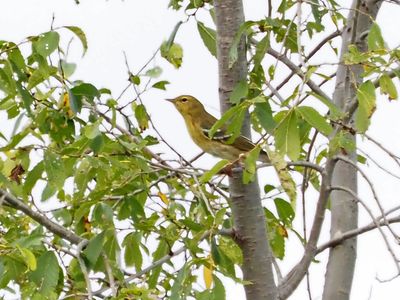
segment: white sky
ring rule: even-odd
[[[49,30],[53,13],[55,17],[55,26],[72,25],[81,27],[88,37],[89,49],[85,57],[80,58],[81,46],[76,39],[71,48],[71,60],[78,64],[78,68],[73,78],[85,80],[94,84],[99,88],[104,87],[110,88],[116,97],[127,84],[127,72],[122,51],[126,52],[131,70],[135,72],[147,61],[163,40],[167,39],[175,24],[180,20],[184,20],[184,15],[167,9],[168,1],[156,0],[148,1],[82,0],[80,5],[75,5],[74,0],[1,0],[2,15],[0,19],[0,40],[12,40],[17,42],[30,35],[35,35]],[[155,91],[147,94],[142,98],[161,134],[188,159],[199,152],[198,148],[192,143],[187,134],[182,120],[173,107],[162,99],[182,94],[192,94],[202,100],[211,113],[218,116],[217,83],[217,61],[210,55],[199,37],[194,20],[182,26],[175,40],[182,45],[184,50],[184,58],[182,68],[177,71],[160,57],[154,62],[165,70],[160,78],[171,82],[167,92]],[[360,238],[358,244],[358,257],[355,277],[351,299],[397,299],[400,289],[399,279],[383,284],[379,283],[374,279],[377,274],[385,278],[394,274],[395,268],[380,236],[375,231]],[[378,104],[378,109],[374,117],[370,134],[395,151],[400,149],[399,131],[393,131],[399,128],[398,117],[400,107],[398,103],[388,105],[386,100],[382,99]],[[400,7],[385,3],[378,20],[386,40],[391,47],[400,45]],[[397,197],[399,193],[398,183],[371,166],[369,173],[375,175],[376,186],[387,209],[399,203]],[[321,299],[326,255],[320,255],[321,263],[313,265],[311,271],[311,283],[314,299]],[[247,19],[261,18],[266,14],[267,0],[244,0]],[[295,237],[291,236],[292,246],[288,248],[283,269],[288,270],[301,256],[300,246]],[[245,299],[241,287],[231,288],[227,288],[227,299]],[[360,183],[361,194],[373,207],[373,202],[365,184]],[[198,163],[205,168],[212,166],[216,159],[205,156]],[[308,299],[303,284],[291,299]],[[369,219],[361,208],[360,225],[370,223]],[[387,166],[392,166],[390,161],[378,151],[374,157],[383,159]],[[200,14],[198,19],[210,25],[210,18],[205,14]],[[323,240],[329,239],[328,227],[326,223]],[[309,216],[314,212],[313,203],[306,203],[311,206],[308,211]],[[320,57],[320,61],[328,61],[330,57]],[[261,180],[265,177],[267,173],[262,173]],[[168,151],[165,147],[159,151]],[[310,198],[309,202],[314,202],[314,198]]]

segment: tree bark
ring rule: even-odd
[[[251,283],[244,285],[247,299],[256,300],[270,300],[277,299],[277,292],[272,269],[272,254],[268,244],[265,215],[261,202],[258,180],[246,185],[242,184],[242,169],[238,167],[233,170],[233,175],[230,179],[230,185],[231,205],[234,222],[234,227],[236,240],[243,253],[243,279]],[[233,39],[244,19],[243,5],[241,0],[214,0],[216,16],[217,32],[217,52],[219,71],[219,94],[221,111],[224,112],[230,107],[229,96],[237,82],[247,78],[247,65],[244,38],[240,43],[238,49],[238,59],[233,66],[229,69],[229,52]],[[243,134],[250,138],[250,127],[249,118],[246,118],[242,130]]]
[[[330,250],[329,257],[325,279],[325,283],[323,295],[323,300],[342,300],[349,299],[350,295],[355,266],[357,250],[356,251],[357,243],[356,236],[338,245]],[[348,45],[355,44],[361,53],[367,51],[367,34],[380,8],[381,1],[367,0],[354,0],[351,11],[348,18],[348,23],[342,35],[342,43],[340,61],[343,61],[344,54],[348,53]],[[357,228],[358,224],[358,212],[357,201],[350,195],[343,191],[333,191],[331,194],[331,238],[334,238],[340,234]],[[362,65],[357,65],[347,66],[343,64],[338,66],[335,89],[333,97],[334,103],[348,114],[356,95],[357,88],[362,81],[362,77],[363,69]],[[347,188],[357,193],[357,171],[352,167],[342,161],[338,161],[333,172],[332,182],[332,186],[339,186]],[[357,156],[356,152],[344,154],[356,163],[357,161]],[[354,134],[351,139],[356,143]]]

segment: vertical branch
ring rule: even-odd
[[[323,300],[338,299],[349,299],[350,295],[356,259],[356,248],[357,244],[356,237],[345,241],[339,245],[330,249],[323,295]],[[339,61],[343,61],[343,57],[348,51],[349,44],[355,44],[361,53],[366,51],[366,34],[377,14],[380,7],[381,1],[365,0],[353,0],[353,8],[349,14],[347,26],[342,34],[342,47]],[[331,239],[341,233],[356,229],[358,225],[358,211],[357,202],[352,195],[343,191],[336,190],[331,192]],[[335,90],[333,96],[333,100],[335,104],[346,112],[354,105],[353,101],[356,101],[356,96],[357,88],[362,81],[363,68],[361,64],[348,66],[344,65],[339,65],[337,72]],[[357,195],[357,170],[351,167],[342,161],[338,161],[333,172],[332,181],[332,186],[342,186],[352,191]],[[350,160],[356,163],[357,154],[355,151],[344,155]],[[354,135],[351,138],[355,144],[357,139]]]
[[[243,253],[243,263],[242,268],[244,280],[251,283],[244,286],[247,299],[257,300],[262,299],[268,300],[277,298],[277,289],[274,280],[272,268],[272,256],[267,239],[265,215],[261,203],[259,187],[257,180],[247,185],[242,184],[242,169],[238,167],[233,170],[233,175],[230,179],[230,188],[231,204],[234,222],[235,238]],[[238,48],[238,59],[230,69],[229,64],[229,50],[240,25],[244,23],[243,5],[241,0],[214,0],[215,7],[217,30],[217,48],[219,72],[219,94],[221,111],[225,111],[230,107],[229,96],[237,82],[247,78],[247,66],[244,37],[240,42]],[[243,124],[242,133],[250,138],[250,125],[248,115]]]

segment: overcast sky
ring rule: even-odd
[[[118,95],[127,84],[127,72],[122,51],[126,52],[131,70],[135,73],[151,56],[163,40],[167,39],[176,23],[185,19],[184,15],[167,9],[167,0],[122,1],[82,0],[79,6],[72,0],[1,0],[2,15],[0,19],[0,40],[11,40],[17,42],[30,35],[35,35],[50,30],[53,13],[55,17],[54,26],[72,25],[81,27],[87,35],[89,46],[87,54],[82,58],[80,45],[77,40],[72,44],[70,60],[79,64],[73,79],[81,79],[94,84],[98,88],[106,87],[111,89],[114,95]],[[198,153],[199,149],[191,142],[183,126],[183,121],[171,105],[161,99],[183,94],[191,94],[201,99],[212,114],[218,115],[217,83],[217,61],[208,53],[197,33],[196,24],[193,20],[182,27],[175,40],[182,45],[184,50],[184,57],[181,69],[176,70],[161,58],[156,58],[154,65],[160,65],[164,71],[160,78],[171,82],[167,92],[155,91],[145,95],[143,99],[157,127],[171,144],[181,150],[187,159]],[[376,233],[370,233],[360,239],[356,273],[353,289],[352,299],[368,299],[371,292],[371,299],[398,299],[400,288],[400,279],[383,284],[377,282],[374,276],[379,275],[385,278],[394,274],[395,270],[380,236]],[[389,105],[382,99],[373,120],[375,123],[369,132],[394,151],[400,150],[399,123],[399,107],[398,103]],[[386,41],[392,48],[400,44],[400,7],[385,3],[378,20]],[[370,173],[375,174],[376,188],[381,194],[387,208],[393,207],[398,201],[399,190],[397,182],[388,177],[384,179],[382,172],[370,167]],[[262,18],[266,13],[267,0],[248,0],[244,2],[247,19]],[[311,276],[314,299],[320,299],[325,263],[313,264]],[[294,242],[285,259],[289,262],[282,267],[286,271],[300,258],[299,243]],[[239,288],[227,289],[227,299],[243,299],[243,290]],[[216,159],[206,156],[198,163],[206,168],[212,166]],[[306,299],[304,283],[291,299]],[[367,191],[365,184],[360,183],[361,194],[371,200],[371,195]],[[210,24],[210,17],[202,13],[198,16],[202,21]],[[370,221],[361,210],[360,225]],[[323,239],[328,240],[328,227],[324,226],[325,234]],[[329,61],[331,56],[317,58],[323,61]],[[129,101],[134,97],[128,94],[124,100]],[[378,152],[374,152],[378,158],[383,156]],[[322,255],[317,258],[323,260],[327,255]],[[309,214],[314,210],[311,202]],[[168,151],[165,147],[159,151]]]

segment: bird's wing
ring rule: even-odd
[[[213,135],[212,138],[210,132],[210,131],[212,127],[217,121],[217,119],[213,117],[214,116],[208,114],[207,116],[201,119],[201,128],[205,136],[213,140],[223,142],[227,142],[232,135],[226,132],[226,128],[224,126],[219,128]]]
[[[232,135],[233,134],[230,134],[226,133],[226,131],[220,128],[214,133],[212,137],[211,138],[210,132],[210,128],[206,128],[202,127],[202,130],[205,135],[210,139],[222,142],[227,142]]]
[[[204,118],[202,123],[201,126],[203,132],[207,137],[213,140],[218,141],[222,143],[228,143],[229,139],[231,138],[233,134],[227,133],[226,128],[225,126],[219,128],[214,134],[211,138],[210,134],[210,130],[211,128],[217,120],[213,117],[212,119],[210,118]],[[252,150],[255,146],[249,139],[244,136],[240,135],[240,136],[236,138],[233,142],[229,143],[232,145],[236,148],[245,152]]]
[[[246,137],[242,135],[240,135],[240,136],[236,138],[232,144],[235,148],[239,149],[245,152],[247,152],[251,150],[255,147],[255,145],[251,140]]]

